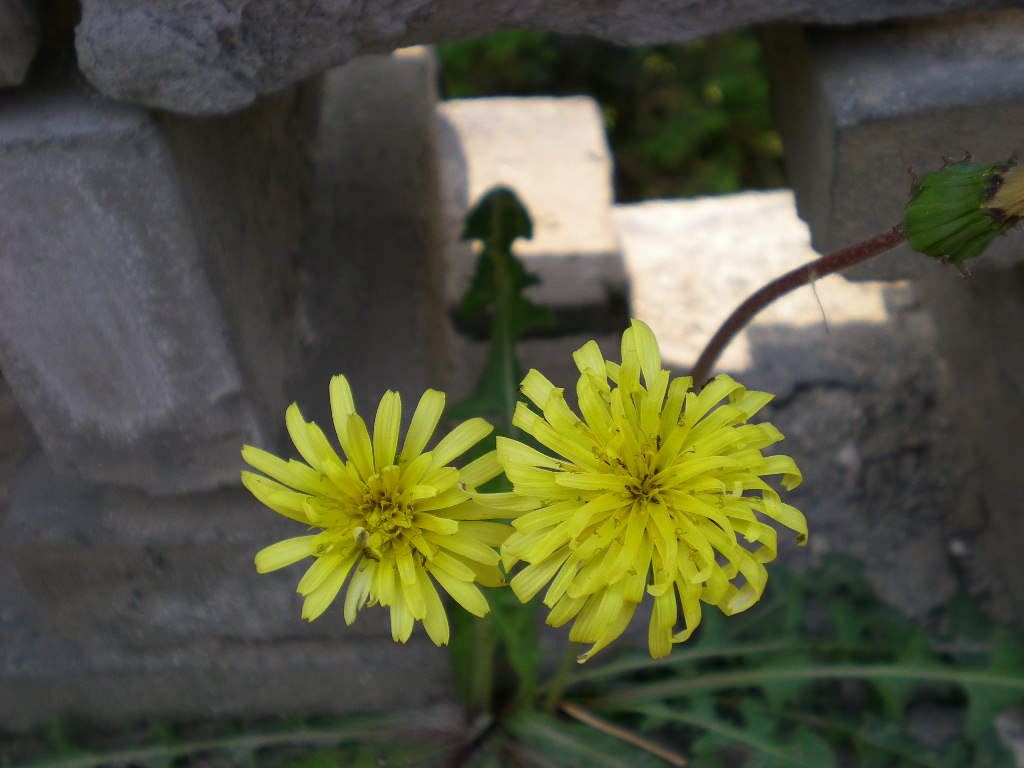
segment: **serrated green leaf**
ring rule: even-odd
[[[526,208],[512,190],[506,187],[498,186],[488,191],[467,216],[462,238],[480,240],[507,251],[516,238],[520,237],[530,239],[533,233],[532,221]]]
[[[474,391],[469,398],[453,408],[453,413],[461,417],[473,415],[501,416],[505,419],[504,430],[507,435],[511,429],[511,415],[519,395],[518,386],[522,378],[522,371],[515,354],[515,342],[533,328],[553,326],[554,318],[550,310],[537,306],[523,295],[524,290],[538,281],[528,273],[512,252],[512,244],[518,237],[532,237],[532,224],[527,210],[511,190],[500,187],[487,193],[468,215],[463,238],[481,240],[482,247],[471,284],[461,302],[459,312],[464,320],[490,319],[490,347],[484,369]]]
[[[489,347],[483,370],[472,394],[452,406],[449,412],[449,417],[457,420],[467,419],[477,416],[496,417],[505,417],[510,401],[514,404],[518,397],[518,386],[524,374],[516,356],[510,353],[501,345],[493,343]],[[508,434],[511,424],[501,424],[502,434]],[[492,443],[494,437],[490,436]]]

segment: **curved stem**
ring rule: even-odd
[[[753,294],[736,309],[723,324],[705,348],[691,372],[694,387],[698,387],[707,379],[712,368],[721,353],[736,335],[763,309],[778,298],[819,278],[862,262],[893,248],[906,240],[906,234],[898,224],[889,231],[858,244],[822,257],[787,273],[766,285]]]

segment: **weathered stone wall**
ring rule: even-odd
[[[809,223],[815,248],[824,253],[883,232],[900,221],[910,183],[908,164],[919,174],[939,169],[945,156],[959,161],[969,151],[980,162],[1002,162],[1024,151],[1024,9],[991,13],[963,13],[928,21],[902,22],[860,29],[796,28],[773,29],[767,37],[776,118],[785,143],[787,164],[801,214]],[[958,429],[959,464],[970,469],[963,481],[987,518],[977,558],[1000,572],[991,598],[1004,618],[1024,619],[1024,585],[1015,546],[1024,536],[1021,523],[1024,441],[1020,439],[1024,406],[1024,361],[1020,342],[1024,304],[1021,279],[1023,244],[1019,231],[996,240],[984,257],[967,263],[974,276],[966,282],[957,278],[953,269],[904,246],[849,271],[857,279],[914,278],[922,304],[935,319],[939,333],[937,342],[951,394],[947,408]]]
[[[80,65],[94,86],[118,98],[195,114],[237,110],[257,97],[365,53],[387,52],[397,47],[470,37],[508,28],[544,29],[600,37],[626,45],[692,41],[733,27],[778,22],[841,24],[932,15],[961,9],[988,10],[1018,5],[1007,0],[870,0],[865,2],[785,0],[725,0],[711,4],[700,0],[573,0],[559,3],[546,0],[434,0],[393,0],[369,3],[340,3],[333,0],[236,2],[205,0],[186,4],[167,0],[140,5],[122,0],[82,0],[82,22],[75,36]]]
[[[838,247],[899,221],[909,162],[926,172],[938,156],[967,150],[999,160],[1019,148],[1024,77],[1019,2],[936,2],[582,2],[190,3],[83,0],[74,43],[88,86],[68,62],[71,44],[30,0],[0,0],[0,425],[0,728],[23,728],[63,711],[115,723],[144,717],[235,716],[420,705],[452,698],[447,657],[418,634],[406,648],[391,643],[385,613],[370,611],[351,629],[333,611],[311,625],[300,622],[294,572],[256,577],[251,555],[294,529],[236,487],[244,441],[284,452],[282,410],[294,398],[318,421],[327,421],[327,377],[345,371],[364,409],[388,387],[414,394],[431,384],[464,393],[471,385],[481,346],[452,332],[446,319],[466,256],[456,225],[475,193],[496,182],[520,187],[540,226],[531,258],[549,276],[548,293],[575,335],[528,342],[524,361],[569,376],[567,354],[609,316],[621,325],[624,269],[643,290],[631,310],[655,319],[679,369],[691,362],[677,331],[705,332],[692,315],[732,304],[749,285],[721,265],[777,216],[746,199],[728,202],[709,220],[701,208],[610,211],[609,161],[593,105],[585,100],[436,106],[436,66],[428,50],[380,56],[398,45],[525,27],[593,34],[626,43],[685,41],[742,23],[820,23],[767,30],[777,113],[800,209],[819,249]],[[1011,621],[1024,617],[1024,583],[1018,558],[1023,362],[1014,332],[1021,320],[1019,267],[1011,234],[998,267],[979,266],[968,288],[940,264],[899,255],[879,261],[870,277],[913,274],[921,304],[901,293],[876,321],[854,310],[834,346],[782,315],[750,336],[760,344],[744,371],[784,395],[776,408],[810,480],[801,501],[825,543],[874,559],[876,579],[890,598],[920,612],[959,586]],[[561,210],[558,182],[530,186],[526,173],[571,176],[581,194]],[[713,257],[700,263],[675,249],[688,238]],[[883,288],[842,294],[877,309]],[[854,546],[840,540],[851,525],[875,532]],[[958,7],[1002,12],[925,20]],[[641,230],[658,232],[629,253]],[[44,6],[73,16],[70,2]],[[883,26],[838,26],[900,18]],[[615,334],[599,336],[610,355]]]

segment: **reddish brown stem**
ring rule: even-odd
[[[822,257],[787,273],[764,286],[744,301],[726,320],[705,348],[691,372],[694,387],[699,387],[708,377],[713,366],[721,353],[737,333],[743,329],[758,313],[778,298],[819,278],[862,262],[893,248],[906,240],[906,234],[898,224],[889,231],[858,244]]]

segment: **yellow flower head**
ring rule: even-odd
[[[417,406],[400,452],[401,401],[397,393],[388,391],[380,401],[371,438],[363,419],[356,413],[349,384],[343,376],[335,376],[329,385],[334,424],[346,460],[341,459],[317,425],[305,421],[294,403],[285,416],[289,433],[304,462],[283,460],[249,445],[241,452],[246,462],[269,477],[242,471],[242,482],[260,501],[278,513],[319,531],[271,545],[256,554],[255,563],[260,574],[275,570],[309,557],[315,558],[296,589],[305,597],[302,616],[311,622],[327,609],[351,574],[344,604],[344,617],[350,625],[363,605],[389,605],[393,638],[404,643],[410,636],[415,620],[422,621],[428,635],[438,645],[448,642],[449,624],[434,581],[469,612],[480,617],[489,612],[486,600],[474,582],[489,586],[504,585],[496,549],[511,530],[506,524],[484,521],[496,515],[476,502],[474,488],[501,473],[493,451],[459,470],[448,464],[490,433],[493,427],[480,418],[461,423],[430,451],[424,450],[443,412],[444,393],[428,389]]]
[[[587,343],[573,355],[580,373],[577,395],[582,420],[567,406],[562,391],[533,369],[525,378],[520,390],[544,415],[520,403],[513,422],[557,456],[553,458],[514,440],[498,438],[498,459],[518,494],[534,498],[533,510],[518,517],[501,550],[506,569],[521,561],[528,563],[511,581],[511,588],[524,603],[550,582],[543,601],[551,609],[547,623],[558,627],[574,619],[570,640],[593,644],[578,660],[583,662],[622,634],[646,594],[654,600],[648,644],[653,658],[667,656],[673,643],[685,642],[700,622],[702,601],[731,614],[750,608],[762,595],[767,576],[764,564],[776,557],[776,530],[761,520],[768,518],[796,531],[800,544],[806,540],[806,519],[797,509],[784,503],[762,477],[781,474],[787,490],[799,484],[802,475],[788,456],[763,456],[761,450],[783,438],[771,424],[745,423],[772,398],[769,394],[747,391],[727,376],[718,376],[699,392],[692,391],[690,378],[674,378],[663,368],[656,340],[648,325],[635,320],[622,337],[622,365],[605,360],[596,342]],[[682,608],[683,627],[677,631],[678,607]]]

